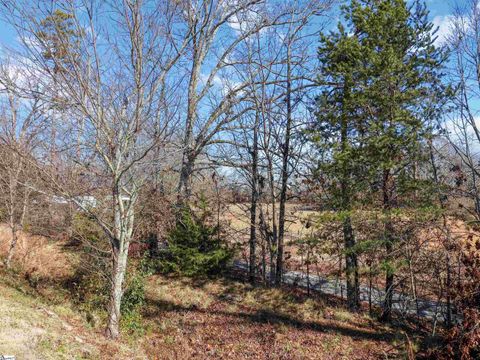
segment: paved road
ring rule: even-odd
[[[446,307],[446,303],[420,299],[415,300],[397,292],[393,293],[393,309],[398,312],[404,315],[417,315],[421,317],[441,322],[445,321]],[[305,273],[297,271],[287,271],[283,277],[283,282],[289,285],[299,286],[304,288],[308,288],[308,281],[311,289],[325,294],[332,295],[344,298],[346,295],[346,286],[345,281],[341,280],[337,281],[323,278],[316,275],[310,275],[308,280]],[[371,297],[373,305],[382,306],[386,292],[378,289],[372,288],[372,292]],[[366,286],[360,286],[360,298],[362,302],[368,302],[369,298],[369,288]],[[244,271],[248,271],[248,265],[244,262],[237,260],[233,263],[235,268]],[[417,311],[417,302],[418,304],[418,314]]]

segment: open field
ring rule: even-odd
[[[302,220],[306,220],[318,214],[318,211],[306,209],[306,205],[296,204],[290,204],[286,204],[286,215],[289,220],[288,225],[286,228],[288,233],[298,237],[306,234],[305,224],[302,224]],[[224,216],[225,220],[229,221],[231,226],[237,230],[246,230],[249,226],[249,219],[246,215],[249,210],[250,204],[244,203],[245,204],[238,203],[240,204],[230,204],[225,211]],[[267,205],[263,204],[263,211],[268,214],[268,209]],[[278,203],[277,205],[277,212],[278,210]]]
[[[313,234],[316,229],[310,225],[314,223],[320,212],[306,209],[306,205],[292,204],[286,204],[286,226],[285,251],[286,259],[285,264],[288,269],[295,270],[301,270],[303,260],[298,247],[295,242]],[[228,206],[223,214],[222,219],[229,228],[229,234],[231,241],[238,244],[241,252],[240,255],[244,260],[248,259],[247,248],[250,227],[249,220],[249,204],[233,204]],[[324,256],[321,263],[315,270],[321,271],[325,274],[329,274],[334,275],[338,269],[338,257]],[[268,205],[262,205],[266,218],[270,216]],[[276,210],[278,213],[278,205]]]
[[[447,217],[447,229],[443,225],[442,218],[438,217],[433,220],[414,220],[403,214],[398,226],[398,232],[401,233],[401,226],[411,227],[410,238],[400,238],[395,240],[402,244],[397,255],[398,257],[410,261],[410,267],[406,261],[399,262],[396,276],[398,281],[396,291],[407,299],[422,299],[431,304],[446,302],[446,297],[441,277],[445,277],[445,270],[443,266],[445,259],[445,243],[441,243],[448,237],[450,242],[456,247],[457,252],[450,255],[456,268],[454,276],[460,281],[461,275],[461,250],[468,243],[477,240],[480,234],[473,224],[459,218]],[[324,279],[339,286],[344,278],[345,257],[343,250],[343,239],[340,226],[330,223],[321,226],[319,219],[328,218],[333,213],[326,211],[315,211],[302,204],[287,204],[286,210],[287,218],[285,245],[285,271],[301,272],[304,279],[308,272],[312,278]],[[239,246],[239,257],[244,265],[248,263],[249,215],[249,204],[232,204],[228,206],[221,219],[231,228],[230,239]],[[384,270],[377,271],[370,277],[369,261],[375,256],[375,252],[382,253],[383,249],[380,245],[373,253],[359,256],[360,282],[365,289],[372,285],[370,293],[375,294],[383,293],[385,286]],[[354,221],[354,229],[357,242],[368,241],[371,233],[381,230],[383,225],[377,219],[371,229],[368,220]],[[299,240],[312,237],[320,240],[310,249],[311,253],[309,260]],[[354,216],[360,218],[374,217],[373,213],[360,212]],[[267,216],[272,207],[262,204],[262,210]],[[341,290],[334,290],[346,297],[345,285]],[[420,300],[415,302],[417,308],[421,311]],[[260,236],[257,230],[257,241],[262,241]],[[317,233],[318,229],[323,226],[325,230]],[[381,298],[371,302],[382,303]],[[262,255],[258,253],[257,260]]]

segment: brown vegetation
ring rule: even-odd
[[[30,358],[69,358],[77,356],[87,359],[142,359],[246,359],[382,359],[386,356],[396,357],[421,348],[423,333],[406,335],[404,330],[383,324],[366,315],[348,313],[338,299],[319,296],[309,296],[302,290],[285,287],[278,289],[256,287],[235,279],[239,274],[220,279],[197,279],[168,277],[155,275],[148,278],[146,288],[146,303],[142,313],[145,322],[144,331],[125,337],[121,342],[111,342],[101,337],[102,327],[99,323],[92,325],[86,313],[79,311],[66,288],[56,281],[70,275],[78,249],[51,243],[44,238],[21,233],[19,244],[31,244],[38,262],[22,256],[24,247],[20,245],[13,267],[18,273],[1,272],[0,293],[2,318],[11,331],[0,331],[0,351]],[[43,277],[36,285],[23,277],[34,269],[32,273]]]

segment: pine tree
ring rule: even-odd
[[[443,66],[446,56],[445,49],[434,47],[432,35],[433,26],[428,20],[428,12],[424,3],[418,0],[409,6],[404,0],[353,0],[349,6],[343,7],[345,25],[339,25],[337,32],[322,37],[319,56],[322,65],[320,83],[324,89],[319,99],[317,128],[321,129],[316,140],[334,144],[327,169],[338,182],[336,199],[343,214],[347,275],[347,291],[349,306],[354,305],[357,266],[350,212],[358,198],[353,195],[361,193],[363,202],[368,197],[372,206],[381,209],[384,218],[382,243],[385,253],[385,299],[382,319],[389,320],[392,308],[395,268],[393,253],[396,242],[392,213],[402,205],[400,197],[408,197],[408,192],[413,190],[412,183],[415,179],[412,170],[421,153],[421,149],[430,131],[425,114],[431,110],[432,99],[437,100],[449,92],[442,84]],[[370,189],[370,196],[365,195],[365,189]]]
[[[159,267],[162,272],[181,274],[188,276],[217,275],[225,270],[227,262],[232,258],[232,251],[227,245],[221,234],[221,230],[218,224],[212,225],[210,206],[206,198],[202,195],[195,211],[188,207],[182,209],[182,213],[178,219],[175,227],[168,233],[168,248],[160,254]]]
[[[344,26],[339,23],[338,32],[321,36],[321,43],[318,53],[321,66],[319,82],[323,92],[317,99],[318,108],[317,115],[317,121],[313,130],[313,140],[328,160],[320,165],[320,171],[326,173],[333,178],[330,189],[333,195],[332,207],[341,212],[346,263],[347,297],[348,306],[352,311],[359,307],[359,285],[357,257],[355,250],[355,240],[350,213],[352,209],[354,190],[353,184],[356,170],[359,145],[358,139],[360,135],[358,129],[363,117],[357,111],[360,106],[361,97],[359,93],[358,85],[360,80],[358,71],[361,67],[362,49],[357,38],[348,34]]]
[[[73,15],[58,9],[56,9],[48,16],[43,19],[40,23],[41,31],[37,32],[36,35],[42,48],[42,55],[46,61],[51,62],[53,72],[58,73],[63,71],[67,68],[75,66],[80,55],[79,46],[79,42],[84,34],[83,31],[78,30]]]
[[[431,130],[425,114],[431,110],[431,100],[441,98],[448,91],[442,86],[443,66],[446,59],[446,53],[443,49],[434,47],[432,36],[433,25],[428,21],[428,12],[424,3],[417,0],[409,7],[404,0],[353,1],[348,18],[355,27],[355,31],[362,44],[366,61],[363,70],[366,86],[364,91],[368,114],[366,126],[365,156],[369,172],[380,185],[381,197],[381,207],[384,214],[384,231],[383,242],[386,256],[385,299],[382,317],[385,321],[390,319],[393,297],[395,267],[394,248],[397,241],[391,213],[403,206],[401,198],[406,198],[413,189],[412,183],[416,180],[412,169],[417,161],[421,161],[422,148]]]

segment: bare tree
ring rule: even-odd
[[[38,138],[41,128],[42,110],[37,100],[25,101],[17,96],[7,88],[0,89],[1,108],[0,119],[0,170],[2,174],[0,181],[0,189],[2,193],[0,199],[2,206],[6,212],[7,222],[11,232],[11,238],[5,263],[6,267],[10,267],[17,243],[18,237],[18,231],[23,229],[32,193],[32,187],[35,179],[35,175],[25,157],[31,157],[38,144]],[[6,61],[1,67],[2,78],[10,84],[22,82],[25,87],[29,85],[27,79],[19,79],[18,72]]]
[[[180,19],[184,14],[181,2],[137,0],[108,3],[97,1],[56,1],[47,3],[2,0],[4,18],[18,30],[21,46],[16,52],[16,60],[24,75],[38,82],[39,91],[29,96],[36,96],[50,107],[50,118],[63,119],[55,122],[57,127],[58,155],[65,159],[63,166],[47,165],[49,182],[55,195],[72,202],[96,220],[110,240],[112,264],[110,301],[106,334],[116,339],[119,335],[120,308],[126,271],[129,246],[133,234],[139,193],[152,167],[152,150],[163,144],[172,124],[172,115],[169,108],[172,99],[170,90],[176,86],[175,78],[169,76],[190,40],[190,30],[182,28]]]
[[[480,0],[470,0],[465,3],[456,5],[450,26],[449,33],[446,39],[446,44],[450,47],[452,55],[451,81],[457,85],[457,92],[454,101],[457,109],[444,125],[446,135],[464,165],[468,170],[469,176],[468,187],[466,195],[474,201],[473,214],[480,220],[480,194],[479,187],[480,173],[478,165],[478,144],[480,144],[480,129],[477,122],[480,109],[476,107],[476,102],[480,95],[480,60],[477,46],[480,42]]]
[[[309,27],[313,18],[327,10],[330,1],[297,1],[281,9],[281,21],[244,39],[238,46],[235,64],[230,67],[238,84],[247,84],[238,104],[231,107],[240,117],[230,124],[228,135],[215,139],[215,144],[225,144],[233,148],[233,153],[225,154],[216,146],[212,152],[230,159],[228,165],[237,169],[244,177],[251,193],[250,206],[249,264],[250,279],[253,280],[256,263],[256,234],[259,229],[269,248],[270,279],[278,284],[281,280],[284,264],[284,241],[286,230],[286,204],[288,200],[289,179],[296,166],[295,151],[292,151],[292,139],[298,132],[304,121],[306,92],[314,86],[315,53],[311,45],[316,39],[314,35],[318,28],[317,23],[314,31]],[[266,202],[266,206],[256,207],[259,201]],[[262,222],[257,227],[257,220]]]
[[[178,186],[179,205],[183,203],[191,196],[191,180],[197,158],[208,146],[223,141],[216,136],[235,127],[235,122],[249,109],[245,108],[243,112],[237,113],[232,112],[233,107],[246,99],[249,95],[246,91],[250,84],[250,78],[241,78],[236,75],[235,68],[246,59],[241,50],[244,42],[254,38],[258,34],[273,26],[283,26],[292,21],[290,14],[305,11],[304,5],[313,12],[320,13],[326,10],[330,1],[295,2],[291,5],[276,1],[268,2],[257,0],[244,0],[233,2],[227,1],[200,0],[192,2],[185,10],[187,24],[193,36],[189,49],[191,59],[187,71],[188,90],[184,134],[182,143],[183,157]]]
[[[479,55],[480,33],[480,0],[470,0],[455,5],[444,45],[449,46],[451,53],[450,81],[454,84],[457,90],[453,99],[455,110],[444,121],[441,125],[444,130],[443,134],[448,141],[448,148],[454,150],[456,162],[449,165],[451,170],[456,174],[454,184],[449,184],[453,194],[457,193],[460,198],[472,200],[471,206],[461,205],[476,221],[480,220],[480,175],[479,160],[480,130],[478,120],[479,110],[477,103],[480,96],[480,59]],[[447,326],[452,326],[452,298],[454,294],[452,276],[452,255],[456,245],[452,238],[451,230],[444,215],[443,220],[446,274]],[[433,147],[432,145],[431,154],[435,182],[439,183],[439,169],[435,168]],[[446,199],[440,196],[439,200],[442,208],[446,207]],[[435,150],[441,155],[441,150]]]

